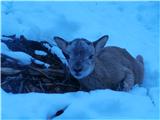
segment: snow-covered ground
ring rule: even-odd
[[[61,109],[66,108],[65,112],[58,118],[62,119],[66,118],[71,119],[88,119],[95,118],[99,119],[133,118],[158,118],[159,114],[159,40],[159,2],[2,2],[2,8],[1,29],[2,34],[9,35],[14,34],[19,35],[23,34],[30,39],[34,39],[39,41],[46,40],[54,45],[53,36],[60,36],[67,40],[71,40],[78,37],[83,37],[91,41],[93,41],[106,34],[110,37],[107,45],[113,45],[125,48],[134,56],[138,54],[142,54],[145,62],[145,76],[143,84],[141,87],[136,87],[128,93],[108,90],[97,90],[89,93],[83,92],[79,92],[63,94],[42,94],[34,93],[18,95],[8,94],[3,91],[1,92],[2,100],[2,119],[45,119],[51,116]],[[2,52],[14,57],[18,54],[19,58],[22,62],[28,62],[32,57],[20,52],[12,52],[8,50],[4,44],[2,44]],[[59,49],[54,47],[53,49],[60,57],[62,55]],[[38,51],[36,51],[37,54],[45,54]],[[25,60],[21,58],[27,58]]]
[[[136,119],[134,118],[144,119],[146,118],[153,119],[157,118],[158,114],[157,109],[158,111],[158,103],[153,103],[150,98],[146,96],[146,92],[144,88],[136,88],[132,90],[137,92],[126,93],[124,92],[117,92],[109,90],[101,90],[93,91],[89,93],[81,92],[62,94],[42,94],[34,93],[18,95],[8,94],[2,91],[2,118],[7,119],[20,119],[18,120],[27,119],[45,119],[50,117],[54,115],[57,111],[67,107],[65,111],[61,116],[55,118],[60,119],[74,119],[72,120],[79,119],[107,119],[111,118],[114,119],[118,118],[120,119],[125,118],[129,118]],[[155,88],[154,92],[157,92]]]

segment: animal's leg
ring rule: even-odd
[[[126,76],[123,82],[123,86],[122,90],[124,91],[128,91],[133,87],[134,83],[134,75],[132,71],[128,69],[125,70]]]
[[[136,58],[137,62],[139,66],[139,72],[138,70],[139,76],[138,82],[137,80],[136,83],[141,84],[143,80],[144,76],[144,61],[142,56],[140,55],[139,54]]]
[[[139,54],[136,58],[136,59],[140,64],[144,65],[144,61],[142,56],[140,55]]]
[[[89,92],[90,90],[82,84],[80,82],[80,89],[78,90],[82,91]]]

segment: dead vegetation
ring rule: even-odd
[[[63,93],[67,92],[78,91],[80,87],[79,83],[76,79],[72,77],[66,65],[62,63],[60,59],[51,50],[52,47],[57,47],[54,45],[52,45],[45,41],[38,42],[34,40],[27,40],[24,36],[20,36],[20,38],[17,38],[15,34],[11,36],[2,36],[6,38],[5,39],[5,40],[2,38],[1,42],[5,43],[11,51],[20,51],[32,56],[31,64],[25,65],[19,64],[19,61],[16,59],[11,57],[6,54],[1,54],[1,88],[7,92],[18,93],[38,92],[43,93]],[[39,55],[35,54],[35,50],[38,50],[43,51],[48,54],[44,55]],[[38,64],[37,64],[36,60],[40,61],[45,64]],[[49,63],[49,68],[44,65]],[[47,45],[48,47],[45,46]]]

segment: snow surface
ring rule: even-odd
[[[158,118],[158,113],[157,111],[158,109],[155,104],[153,104],[149,96],[130,93],[120,92],[109,90],[96,90],[98,91],[93,91],[89,93],[84,92],[80,92],[61,94],[41,94],[35,93],[16,95],[6,93],[2,90],[2,118],[9,119],[20,119],[18,120],[27,119],[45,119],[55,114],[57,111],[67,107],[66,111],[60,116],[55,118],[60,119],[77,119],[75,118],[82,119],[93,119],[97,118],[101,119],[118,118],[120,119],[125,118],[144,118],[142,119],[148,118],[153,119]],[[155,98],[158,94],[158,91],[154,91]],[[135,88],[139,91],[140,88]]]
[[[34,93],[18,95],[9,94],[2,91],[2,119],[45,119],[49,116],[51,116],[59,110],[68,106],[64,113],[61,116],[57,117],[62,119],[66,118],[71,119],[90,119],[94,118],[98,119],[115,118],[158,118],[159,112],[159,17],[159,2],[2,2],[2,17],[1,26],[2,34],[7,35],[16,34],[17,36],[24,35],[29,39],[34,39],[38,41],[42,41],[46,40],[53,45],[55,44],[53,38],[55,36],[59,36],[69,41],[79,37],[83,37],[91,41],[94,41],[103,35],[108,34],[109,38],[107,45],[113,45],[125,48],[135,57],[139,54],[143,55],[145,64],[145,76],[143,84],[141,87],[135,86],[135,88],[128,93],[108,90],[98,90],[88,93],[84,92],[80,92],[61,94],[42,94]],[[30,64],[31,56],[21,52],[12,52],[1,42],[1,52],[17,59],[25,64]],[[65,62],[64,57],[59,49],[54,45],[51,52],[56,52],[59,57]]]
[[[39,50],[35,50],[35,54],[43,56],[46,56],[48,54],[46,52]]]

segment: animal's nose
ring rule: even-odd
[[[82,71],[82,67],[77,67],[79,68],[74,68],[74,70],[77,74],[78,73]]]

